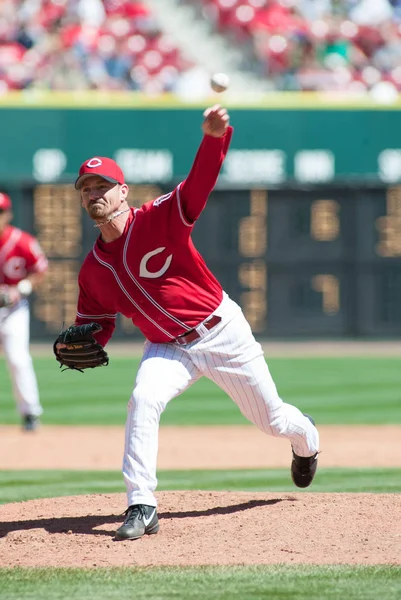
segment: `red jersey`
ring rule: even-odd
[[[8,225],[0,237],[0,284],[15,285],[25,278],[31,273],[38,273],[45,272],[48,267],[48,262],[37,240],[31,235],[14,226]]]
[[[118,239],[106,244],[99,237],[82,265],[79,276],[79,294],[76,324],[82,324],[91,321],[99,322],[104,329],[95,336],[104,347],[113,334],[117,314],[121,313],[132,321],[151,342],[161,343],[170,341],[193,328],[205,319],[218,307],[222,300],[222,288],[193,244],[191,234],[195,222],[200,215],[215,184],[232,136],[232,126],[222,138],[204,136],[191,170],[186,180],[170,193],[146,203],[139,209],[131,208],[123,233]]]

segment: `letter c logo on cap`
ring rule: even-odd
[[[87,167],[94,168],[102,165],[102,161],[98,158],[93,158],[89,160],[86,165]]]

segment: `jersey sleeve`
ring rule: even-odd
[[[79,286],[79,292],[77,308],[77,313],[75,321],[76,325],[86,324],[89,322],[94,322],[98,323],[102,326],[102,330],[95,334],[94,333],[96,339],[102,346],[106,345],[112,336],[115,330],[117,314],[107,310],[95,297],[87,292],[84,277],[80,275],[78,280]]]
[[[209,196],[215,185],[223,162],[228,150],[233,130],[231,125],[225,135],[220,138],[215,138],[209,135],[204,136],[197,153],[188,177],[171,192],[157,198],[144,204],[141,211],[143,215],[150,214],[151,218],[148,224],[148,237],[153,238],[155,230],[164,235],[174,244],[186,243],[195,223],[205,206]]]
[[[224,136],[217,138],[206,134],[203,138],[188,176],[180,186],[179,195],[179,201],[181,205],[182,214],[189,223],[193,223],[197,220],[205,206],[209,196],[217,181],[220,170],[229,147],[233,132],[233,128],[229,126]]]
[[[26,269],[28,273],[41,273],[45,272],[48,268],[48,261],[36,238],[25,232],[21,240],[21,245],[23,249],[24,255],[26,262]]]

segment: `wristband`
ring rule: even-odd
[[[28,279],[23,279],[16,286],[20,294],[25,297],[29,296],[32,292],[33,287],[31,281]]]

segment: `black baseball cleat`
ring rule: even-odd
[[[31,432],[37,430],[40,424],[39,417],[38,417],[34,415],[28,414],[23,416],[22,423],[22,427],[23,431]]]
[[[155,534],[159,531],[159,526],[156,508],[152,506],[141,504],[131,505],[125,513],[125,520],[122,526],[116,530],[115,536],[117,540],[137,539],[146,534],[148,535]]]
[[[294,451],[292,451],[293,457],[291,467],[291,474],[293,482],[297,487],[304,488],[308,487],[312,482],[317,469],[318,453],[317,453],[310,457],[303,457],[296,455]],[[315,426],[315,422],[309,414],[304,414],[311,422]]]

